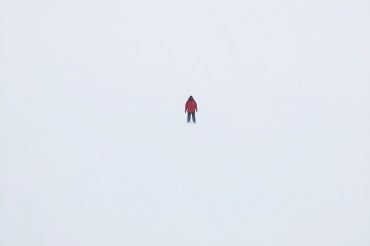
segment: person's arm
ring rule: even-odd
[[[185,107],[185,114],[187,112],[187,108],[188,102],[186,102]]]

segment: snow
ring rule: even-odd
[[[370,244],[370,82],[370,6],[368,1],[308,1],[191,1],[70,1],[4,1],[0,5],[0,246],[125,245],[135,246],[152,245],[197,245],[366,246]],[[197,124],[187,124],[183,105],[190,94],[198,101]]]

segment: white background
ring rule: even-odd
[[[312,0],[212,1],[208,0],[170,1],[114,1],[77,0],[51,1],[0,0],[0,246],[80,246],[84,245],[173,246],[236,245],[297,246],[369,246],[370,240],[370,2],[365,0]],[[189,95],[193,95],[199,106],[197,125],[185,123],[184,104]]]

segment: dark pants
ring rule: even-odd
[[[196,123],[195,112],[188,112],[187,118],[187,122],[189,123],[191,118],[193,119],[191,120],[195,123]]]

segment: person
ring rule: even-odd
[[[194,124],[195,122],[196,124],[195,112],[197,112],[198,108],[197,109],[197,104],[193,97],[191,95],[186,102],[185,107],[185,113],[187,113],[187,121],[189,124],[191,117]]]

